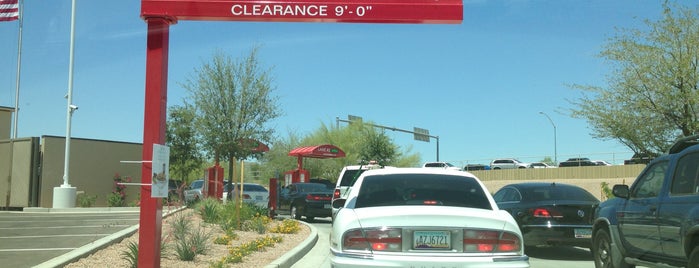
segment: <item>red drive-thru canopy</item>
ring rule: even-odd
[[[339,148],[333,145],[327,144],[323,144],[325,145],[309,146],[296,148],[290,151],[288,155],[297,157],[297,168],[294,170],[286,171],[284,174],[284,185],[297,182],[305,182],[310,179],[310,175],[308,171],[303,169],[303,157],[314,158],[336,158],[345,157],[345,153]]]
[[[338,158],[345,157],[345,153],[339,148],[333,145],[325,144],[326,145],[309,146],[296,148],[290,151],[288,155],[298,157],[297,166],[298,169],[302,169],[302,157],[315,158]]]

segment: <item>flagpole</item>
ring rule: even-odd
[[[65,150],[64,165],[63,184],[57,187],[54,187],[53,204],[53,208],[75,208],[77,189],[69,184],[70,145],[71,139],[71,121],[73,112],[78,109],[72,102],[73,80],[74,58],[75,20],[76,0],[72,0],[71,11],[70,36],[69,61],[68,84],[68,91],[66,97],[67,101],[66,114],[66,127]]]
[[[14,147],[15,139],[17,139],[17,131],[18,119],[19,107],[18,109],[19,101],[20,78],[21,62],[22,34],[23,10],[23,0],[20,0],[18,8],[18,21],[19,25],[18,36],[18,53],[17,60],[16,81],[15,98],[13,118],[13,132],[10,141],[9,156],[9,164],[7,181],[8,181],[5,206],[5,210],[9,210],[10,206],[11,199],[13,163],[14,153]]]
[[[23,16],[23,4],[24,0],[19,0],[19,11],[18,20],[19,24],[18,39],[18,52],[17,61],[16,80],[15,99],[13,121],[13,133],[12,138],[16,140],[18,131],[17,128],[18,123],[19,103],[20,81],[21,62],[22,40]]]

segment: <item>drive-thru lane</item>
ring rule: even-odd
[[[21,212],[0,211],[0,259],[3,267],[33,267],[50,261],[57,257],[68,256],[82,248],[92,248],[99,245],[104,240],[124,232],[136,232],[139,219],[139,208],[126,208],[110,209],[106,208],[84,209],[27,209]]]

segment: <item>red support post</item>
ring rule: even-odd
[[[168,54],[169,40],[169,25],[175,21],[157,16],[156,18],[145,18],[148,26],[147,41],[147,49],[145,95],[144,127],[142,157],[143,161],[141,179],[143,184],[148,184],[141,187],[138,267],[160,267],[160,259],[162,216],[162,203],[160,198],[151,198],[152,171],[152,162],[153,144],[165,144],[167,93]]]

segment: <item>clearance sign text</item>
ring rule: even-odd
[[[463,7],[462,0],[379,0],[307,1],[282,0],[250,1],[240,0],[236,1],[210,0],[141,0],[141,17],[145,19],[156,17],[168,17],[174,22],[181,20],[232,21],[306,22],[349,22],[372,23],[406,23],[457,24],[463,21]]]

